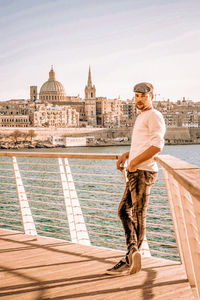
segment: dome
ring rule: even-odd
[[[49,79],[41,86],[39,94],[39,98],[42,100],[46,100],[51,102],[57,100],[64,100],[66,94],[63,86],[60,82],[55,79],[55,73],[53,69],[53,67],[51,67],[51,69],[49,73]]]
[[[51,92],[60,93],[64,93],[65,95],[65,90],[63,86],[60,82],[55,80],[56,81],[51,81],[49,80],[45,82],[42,86],[40,90],[40,93],[53,93]]]

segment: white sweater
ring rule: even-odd
[[[162,149],[164,145],[164,137],[166,129],[164,119],[161,113],[155,109],[151,109],[140,113],[137,118],[134,125],[133,129],[131,145],[129,156],[129,161],[130,161],[137,156],[143,152],[151,146],[155,146]],[[152,171],[158,171],[157,163],[155,161],[153,156],[152,158],[145,161],[146,162],[140,163],[137,167],[138,169]]]

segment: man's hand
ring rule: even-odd
[[[125,152],[127,153],[122,154],[119,158],[117,162],[117,169],[121,171],[123,171],[124,167],[124,165],[129,156],[129,152]]]
[[[161,149],[157,147],[152,145],[143,152],[130,161],[128,165],[127,170],[130,172],[134,172],[136,171],[139,164],[153,157],[159,152],[161,151]]]
[[[130,172],[135,172],[137,170],[137,166],[133,161],[133,159],[128,165],[127,169],[126,170]]]

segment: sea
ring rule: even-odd
[[[193,145],[166,145],[163,150],[160,154],[164,154],[164,155],[168,154],[188,162],[197,166],[198,167],[200,167],[200,144],[197,144]],[[47,151],[51,152],[55,152],[80,153],[108,153],[121,154],[130,150],[130,146],[106,146],[104,147],[86,147],[64,148],[59,148],[47,150],[45,149],[39,150],[42,151],[47,152]]]
[[[117,216],[117,210],[124,188],[123,178],[119,178],[119,171],[115,169],[116,162],[107,160],[77,160],[69,159],[76,190],[91,241],[93,245],[125,250],[125,242],[123,230],[120,222]],[[63,197],[63,193],[58,164],[57,160],[53,159],[46,159],[46,165],[43,165],[44,159],[38,158],[29,158],[29,165],[25,164],[27,158],[19,157],[17,158],[23,182],[38,234],[53,237],[70,240],[69,226],[66,218]],[[159,172],[159,178],[152,189],[147,214],[147,237],[152,255],[174,260],[179,260],[171,215],[164,181],[161,169]],[[0,227],[5,228],[22,231],[20,211],[18,203],[17,195],[10,157],[0,157]],[[120,154],[129,151],[130,146],[111,146],[101,147],[84,147],[43,149],[24,149],[23,152],[86,153],[95,153],[102,154],[106,153],[115,154]],[[200,145],[166,145],[161,154],[168,154],[190,163],[200,168]],[[13,152],[13,150],[0,150],[0,152]],[[115,188],[116,183],[120,186]],[[94,163],[95,168],[91,167]],[[14,150],[18,152],[23,150]]]
[[[45,148],[38,149],[10,150],[0,150],[0,152],[13,152],[17,151],[22,152],[22,151],[29,152],[50,152],[71,153],[100,153],[121,154],[130,150],[130,146],[114,146],[83,147],[79,147],[57,148],[53,148],[49,149]],[[188,145],[166,145],[163,150],[161,154],[166,154],[171,155],[188,162],[197,166],[198,167],[200,167],[200,144],[190,144]]]

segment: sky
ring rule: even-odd
[[[128,99],[133,98],[133,87],[136,83],[146,81],[151,82],[155,87],[156,100],[168,100],[175,101],[184,97],[194,101],[200,101],[200,0],[79,0],[0,0],[0,101],[11,99],[28,99],[30,86],[37,85],[39,90],[43,83],[48,80],[49,72],[52,64],[56,74],[56,79],[62,83],[66,91],[66,95],[73,96],[79,95],[84,98],[84,89],[87,82],[89,65],[91,66],[92,80],[96,88],[96,96],[101,97]]]

